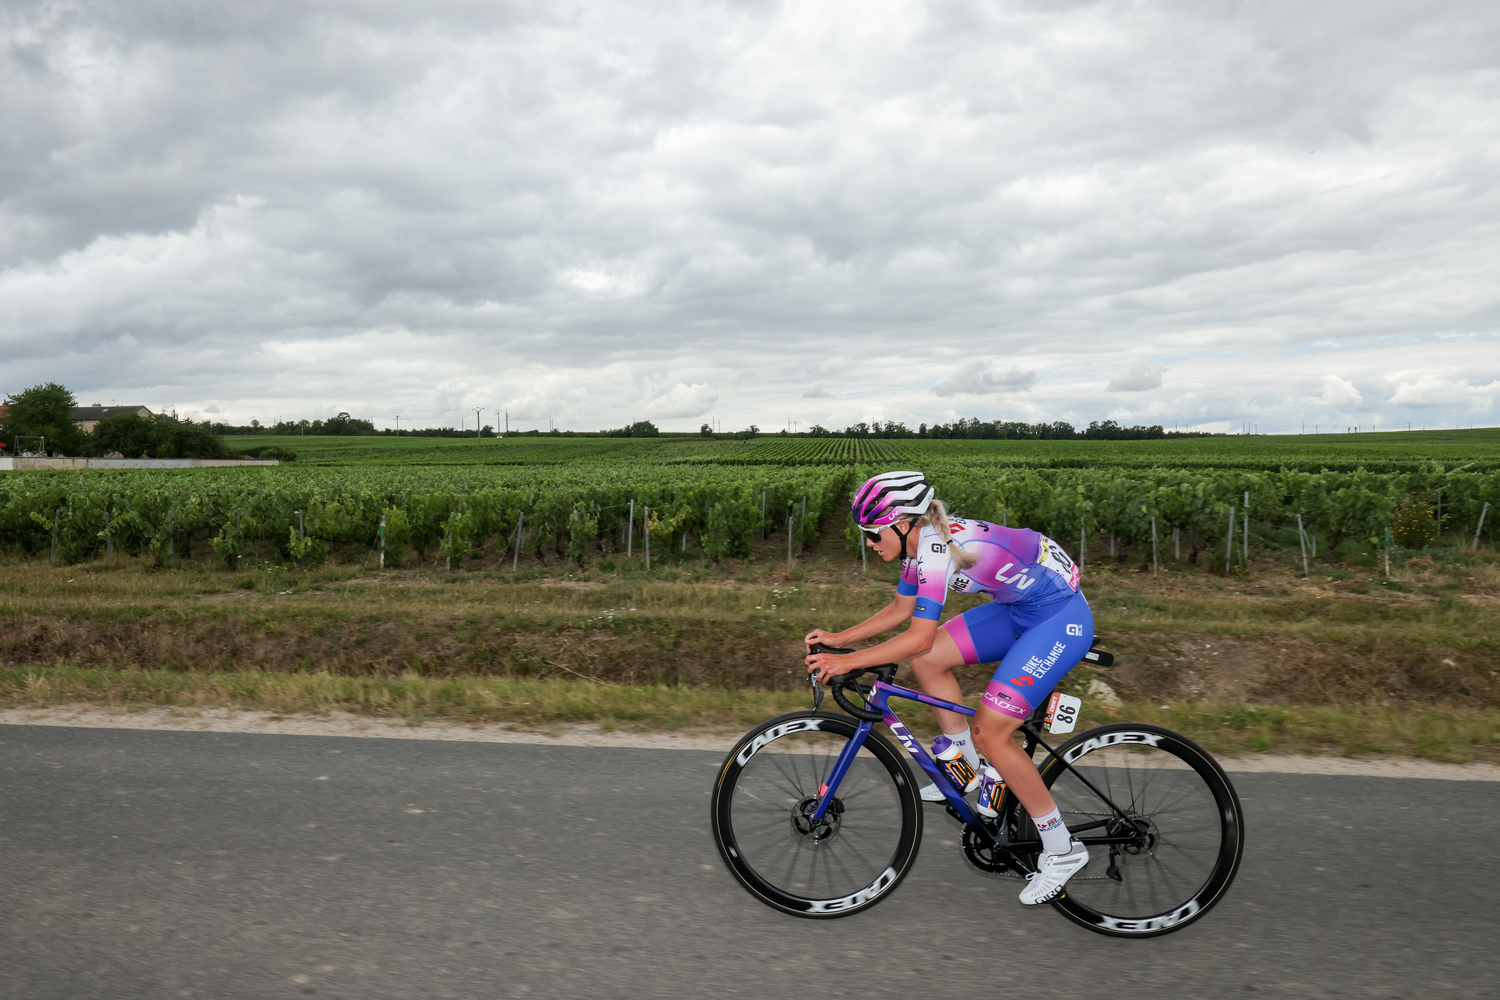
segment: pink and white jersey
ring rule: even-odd
[[[1022,528],[1009,528],[977,520],[951,519],[950,526],[952,540],[967,552],[979,552],[979,562],[962,572],[949,560],[947,547],[933,526],[923,526],[915,542],[916,556],[904,560],[897,594],[918,597],[915,617],[939,620],[948,591],[988,594],[996,603],[1025,606],[1044,605],[1069,598],[1079,589],[1080,570],[1057,543],[1035,531]]]

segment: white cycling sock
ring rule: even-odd
[[[970,727],[958,734],[948,733],[943,734],[954,744],[959,747],[966,761],[977,771],[979,767],[979,756],[973,744]]]
[[[1033,818],[1043,843],[1044,853],[1055,855],[1068,854],[1071,848],[1071,834],[1062,819],[1059,810],[1055,809],[1047,815]]]

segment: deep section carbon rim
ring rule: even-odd
[[[722,856],[736,878],[762,901],[786,912],[809,917],[838,917],[862,910],[883,899],[906,876],[920,844],[922,814],[915,789],[902,757],[888,741],[871,732],[836,792],[834,803],[821,822],[810,822],[822,789],[857,726],[851,719],[824,713],[802,712],[773,719],[748,732],[728,755],[715,786],[712,807],[713,833]]]
[[[1090,847],[1090,864],[1072,878],[1053,905],[1075,921],[1104,934],[1144,938],[1180,929],[1204,915],[1223,895],[1235,876],[1243,851],[1244,831],[1240,804],[1232,784],[1213,758],[1190,740],[1159,727],[1123,723],[1092,729],[1065,743],[1058,751],[1079,773],[1071,772],[1055,759],[1048,759],[1042,773],[1072,833]],[[1081,779],[1086,778],[1127,814],[1122,821]]]

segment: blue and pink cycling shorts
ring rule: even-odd
[[[951,637],[967,664],[998,662],[998,667],[982,698],[985,705],[1005,716],[1025,719],[1088,650],[1094,638],[1094,617],[1081,590],[1060,601],[1040,606],[1017,606],[994,603],[975,607],[940,626]]]

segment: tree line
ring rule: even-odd
[[[842,430],[831,430],[816,424],[807,432],[810,437],[826,437],[942,439],[1120,440],[1143,440],[1213,436],[1207,432],[1165,431],[1161,425],[1123,426],[1112,420],[1091,422],[1086,429],[1079,430],[1066,421],[1032,424],[1023,422],[999,420],[983,421],[972,417],[959,419],[951,423],[930,425],[923,423],[914,431],[904,423],[895,421],[852,424]]]
[[[81,430],[72,417],[78,404],[73,394],[63,385],[51,382],[32,387],[5,399],[5,414],[0,420],[0,436],[9,454],[21,454],[23,441],[27,450],[39,450],[50,456],[152,458],[229,458],[226,444],[212,433],[209,423],[178,419],[175,414],[144,417],[131,412],[101,420],[91,433]]]

